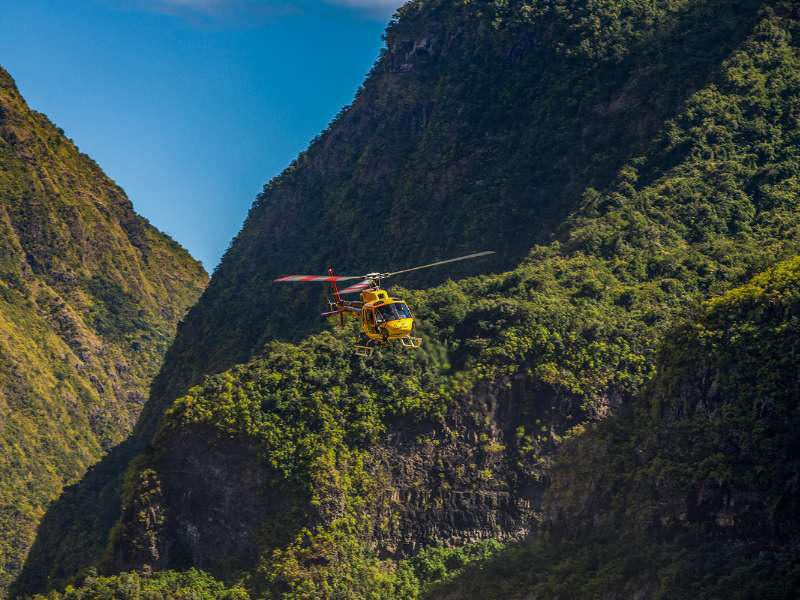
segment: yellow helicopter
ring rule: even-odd
[[[327,316],[339,315],[342,325],[347,315],[360,320],[365,343],[356,345],[357,354],[367,357],[371,355],[376,345],[399,341],[402,346],[410,348],[419,348],[422,341],[420,337],[413,337],[414,318],[406,303],[400,299],[391,297],[387,291],[381,288],[381,282],[393,276],[445,264],[495,254],[491,250],[468,255],[393,272],[381,273],[371,273],[359,276],[347,276],[335,275],[331,267],[326,275],[289,275],[276,278],[274,282],[322,282],[331,284],[333,298],[329,299],[330,311],[321,314]],[[362,280],[340,291],[336,283],[356,279]],[[361,301],[344,300],[342,296],[359,292]]]

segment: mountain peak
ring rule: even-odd
[[[4,449],[0,456],[0,512],[11,516],[0,523],[0,596],[19,570],[45,507],[130,432],[148,394],[148,387],[179,321],[206,285],[207,273],[182,248],[135,213],[127,195],[44,116],[28,108],[7,71],[0,68],[0,330],[0,444]]]

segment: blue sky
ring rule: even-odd
[[[128,193],[137,211],[182,244],[211,271],[238,230],[254,198],[266,182],[284,168],[353,96],[382,47],[381,34],[399,0],[5,0],[0,15],[0,63],[11,73],[31,107],[48,115]]]

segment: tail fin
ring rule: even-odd
[[[344,326],[344,317],[343,302],[340,294],[338,288],[337,284],[334,278],[332,267],[329,267],[328,274],[331,278],[331,285],[334,299],[337,309],[334,313],[338,312],[340,319],[340,326]]]

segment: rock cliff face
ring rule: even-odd
[[[207,281],[205,271],[184,250],[135,213],[125,193],[47,119],[28,108],[9,75],[0,68],[0,449],[0,597],[23,563],[40,518],[49,502],[130,432],[146,398],[147,388],[186,309],[197,299]]]
[[[404,558],[429,545],[463,545],[486,539],[521,540],[529,533],[543,495],[546,462],[526,461],[527,456],[553,448],[552,440],[543,436],[536,443],[520,433],[532,423],[546,423],[548,428],[563,432],[576,418],[562,413],[568,408],[520,376],[511,381],[495,385],[484,385],[449,408],[440,419],[397,418],[389,428],[390,432],[363,457],[365,474],[369,482],[362,509],[371,527],[367,537],[385,557]],[[147,465],[133,475],[123,526],[124,537],[115,541],[114,569],[127,570],[147,564],[164,569],[187,564],[213,570],[256,567],[264,546],[258,529],[279,530],[292,522],[317,528],[327,526],[347,513],[345,493],[332,484],[325,490],[329,497],[315,499],[304,486],[286,477],[260,457],[258,444],[236,442],[205,425],[195,425],[166,435]]]
[[[432,592],[450,566],[502,542],[510,544],[497,569],[517,555],[551,574],[545,590],[534,577],[511,589],[544,597],[579,597],[615,584],[628,595],[655,590],[661,573],[646,572],[637,561],[673,551],[635,538],[636,556],[622,544],[609,581],[594,581],[603,535],[616,536],[621,514],[653,523],[652,486],[681,489],[692,462],[684,457],[663,472],[658,452],[645,477],[627,463],[639,461],[638,447],[627,445],[625,418],[669,363],[658,359],[669,337],[703,299],[730,289],[782,258],[800,254],[798,179],[800,35],[790,2],[657,1],[411,2],[387,31],[387,49],[351,106],[260,196],[204,296],[183,324],[128,448],[96,470],[49,514],[17,589],[37,592],[93,564],[110,573],[133,568],[181,569],[199,565],[217,577],[244,582],[257,598],[406,598]],[[395,290],[413,306],[424,343],[419,352],[381,351],[367,362],[353,352],[354,326],[334,329],[311,319],[323,294],[278,288],[269,282],[280,272],[318,271],[331,258],[337,268],[361,271],[376,260],[409,263],[483,246],[504,251],[491,269],[518,262],[512,271],[437,284],[433,273],[427,291]],[[563,532],[564,546],[516,545],[545,519]],[[584,446],[596,425],[613,413],[608,437]],[[571,535],[596,520],[608,524],[593,541]],[[581,459],[552,471],[553,455],[562,446]],[[573,568],[583,578],[571,596],[558,577]],[[657,447],[668,448],[671,435],[690,449],[692,437],[669,431]],[[80,515],[114,504],[101,519],[90,522]],[[703,504],[711,487],[697,487],[696,502]],[[617,480],[626,468],[640,479]]]

